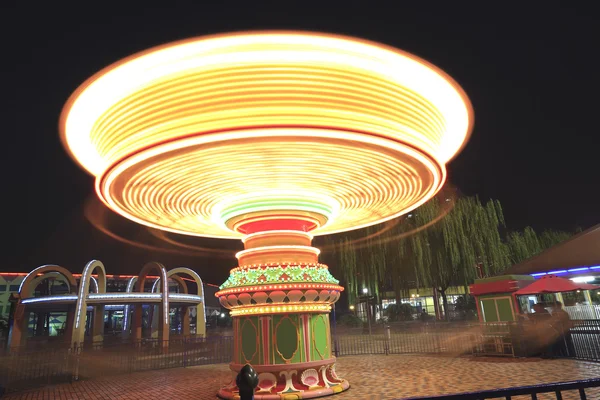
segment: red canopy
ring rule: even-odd
[[[529,285],[513,293],[518,296],[521,295],[527,295],[547,293],[552,293],[567,292],[579,290],[593,290],[600,289],[600,286],[583,283],[577,283],[567,279],[551,275],[547,275],[540,278]]]

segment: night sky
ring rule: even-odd
[[[562,6],[555,2],[533,2],[541,7],[522,8],[525,2],[499,2],[502,8],[450,7],[462,2],[424,2],[422,9],[413,9],[409,2],[384,2],[404,6],[377,8],[365,1],[309,2],[222,1],[220,6],[153,8],[147,2],[130,8],[108,2],[93,2],[94,8],[53,8],[42,9],[26,1],[23,8],[2,6],[2,84],[3,188],[3,253],[0,271],[28,271],[41,264],[56,263],[79,273],[87,261],[96,257],[104,262],[108,273],[137,273],[145,262],[157,259],[169,267],[185,264],[197,270],[207,282],[221,283],[235,263],[232,251],[241,249],[241,242],[168,237],[188,245],[219,249],[215,252],[189,251],[152,237],[145,229],[115,216],[94,203],[93,180],[71,160],[61,146],[58,133],[58,116],[69,95],[87,78],[104,67],[128,55],[166,42],[207,34],[254,29],[299,29],[345,34],[382,42],[409,51],[439,66],[459,82],[472,101],[475,112],[475,130],[466,148],[449,166],[450,182],[465,194],[501,200],[509,229],[521,229],[529,225],[538,230],[587,228],[600,222],[600,193],[598,112],[600,82],[597,60],[599,29],[592,10]],[[94,228],[84,214],[85,208],[97,223],[130,243],[124,243]]]

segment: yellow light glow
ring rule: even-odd
[[[269,246],[259,247],[243,250],[236,253],[235,256],[238,260],[239,259],[245,256],[267,252],[285,252],[283,251],[307,252],[313,254],[317,256],[320,254],[320,250],[317,248],[309,246],[289,245],[276,245],[274,246]]]
[[[246,316],[255,315],[268,314],[291,313],[305,312],[318,313],[323,313],[331,311],[331,306],[328,304],[310,303],[312,304],[296,304],[288,303],[285,305],[271,305],[256,307],[246,307],[232,308],[229,313],[233,316],[238,316],[242,315]]]
[[[96,176],[96,191],[104,203],[116,212],[138,223],[176,233],[225,238],[243,237],[226,226],[220,211],[230,204],[243,204],[246,198],[281,198],[282,193],[291,198],[319,198],[317,206],[328,203],[335,214],[313,234],[328,234],[371,225],[405,214],[431,198],[441,187],[445,179],[445,164],[466,144],[473,120],[470,102],[457,84],[442,71],[410,54],[375,43],[324,34],[272,32],[214,36],[170,44],[131,57],[100,72],[77,90],[68,102],[61,117],[61,136],[68,151],[86,170]],[[306,211],[306,204],[297,208]]]
[[[271,237],[276,234],[278,237],[284,237],[288,235],[293,236],[301,236],[306,238],[312,241],[313,237],[310,233],[306,232],[290,230],[269,230],[271,231],[259,232],[247,235],[242,238],[242,242],[245,243],[250,240],[263,237]]]

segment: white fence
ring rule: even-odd
[[[600,305],[577,305],[575,306],[568,306],[564,307],[565,310],[569,315],[572,320],[595,320],[600,319]]]

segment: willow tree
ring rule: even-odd
[[[440,292],[447,316],[447,304],[446,291],[452,285],[468,285],[477,275],[477,264],[487,276],[502,271],[509,263],[507,247],[501,240],[499,229],[504,223],[502,210],[498,201],[489,201],[484,205],[477,198],[467,197],[456,200],[438,196],[411,213],[402,217],[389,230],[381,225],[343,234],[336,239],[335,263],[341,266],[342,276],[346,283],[349,300],[351,304],[365,287],[380,300],[380,291],[390,282],[395,293],[396,301],[400,302],[403,291],[414,285],[418,288],[431,287]]]
[[[512,232],[508,235],[506,240],[509,250],[511,262],[516,264],[534,256],[547,249],[570,238],[571,234],[561,231],[548,230],[543,231],[541,235],[537,235],[535,231],[530,227],[526,227],[523,232]]]
[[[477,265],[480,265],[485,274],[492,274],[505,268],[509,263],[506,247],[500,237],[499,228],[504,225],[504,219],[499,202],[491,200],[484,205],[476,198],[468,197],[455,200],[436,197],[415,211],[410,222],[416,226],[426,226],[436,219],[442,210],[444,202],[453,201],[453,207],[443,218],[410,238],[410,247],[414,252],[412,257],[417,275],[425,286],[432,287],[438,291],[442,298],[445,315],[448,316],[448,306],[446,292],[450,286],[467,284],[477,277]]]
[[[524,239],[522,233],[518,232],[512,232],[507,235],[507,245],[509,249],[509,256],[512,264],[516,264],[530,257],[530,252]]]
[[[539,241],[542,249],[544,250],[548,248],[552,247],[569,239],[572,235],[569,232],[550,230],[545,230],[539,237]]]

